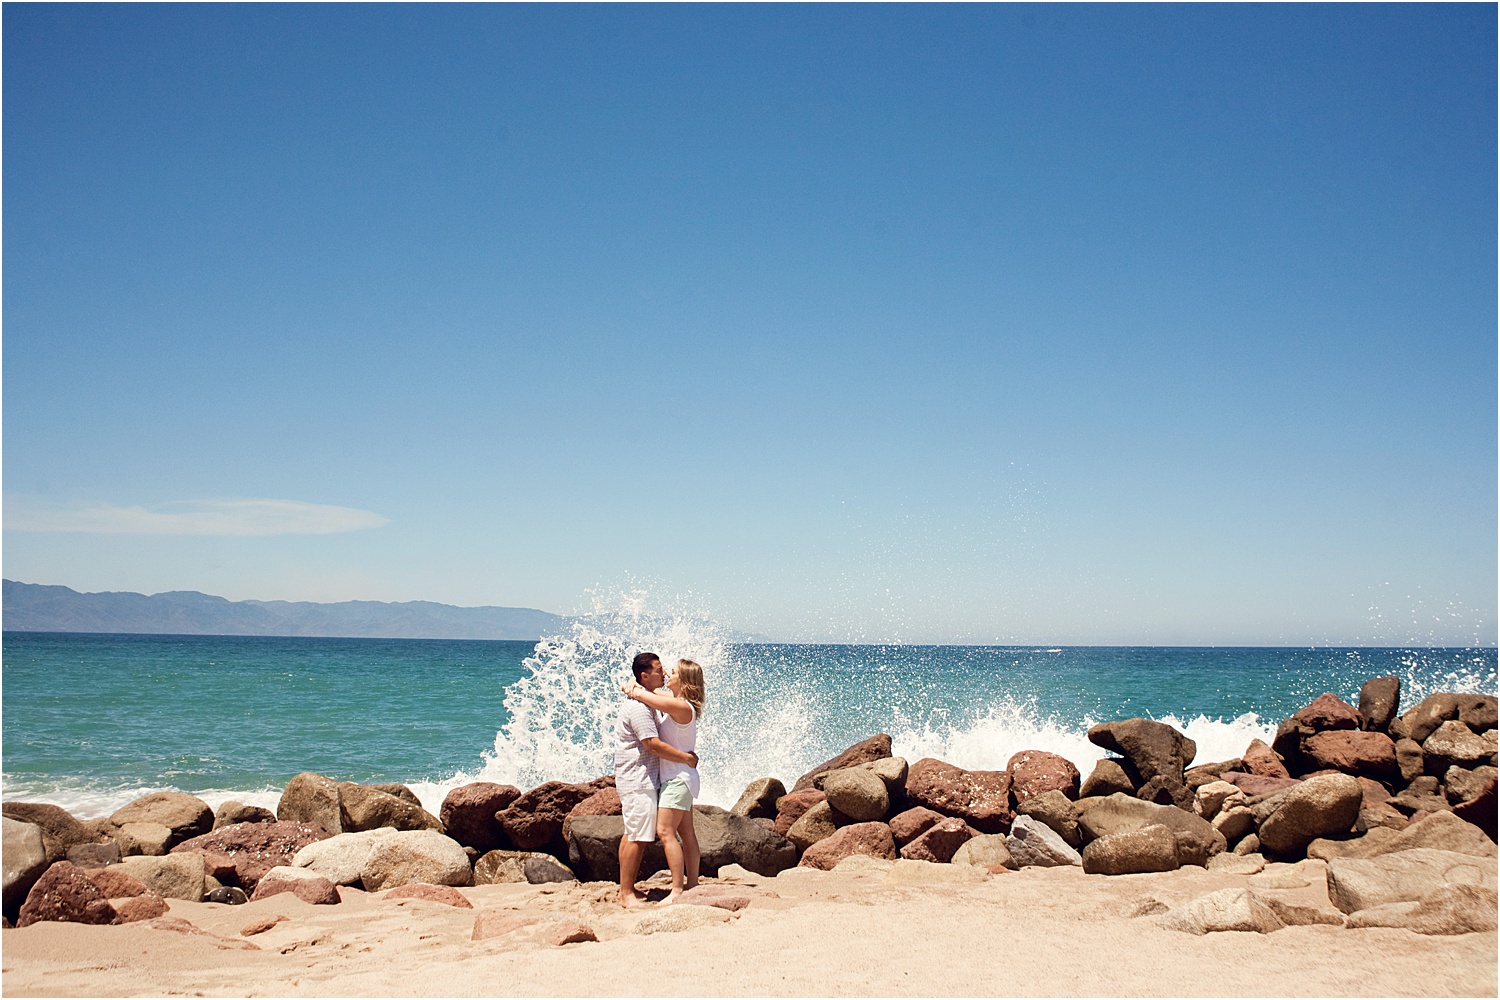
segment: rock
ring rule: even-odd
[[[202,855],[223,855],[233,864],[232,873],[224,872],[216,877],[231,877],[243,888],[252,894],[261,876],[274,867],[293,865],[297,854],[311,844],[328,838],[325,829],[317,824],[282,821],[270,823],[256,822],[228,825],[179,844],[173,848],[171,854],[194,853]]]
[[[110,822],[119,828],[134,823],[159,823],[172,831],[168,847],[209,832],[213,827],[214,817],[212,809],[198,797],[177,792],[157,792],[138,798],[110,815]]]
[[[908,761],[904,758],[891,756],[855,765],[855,769],[866,770],[874,774],[884,782],[893,807],[905,798],[905,785],[909,770]]]
[[[1491,858],[1496,857],[1496,845],[1480,830],[1450,812],[1438,812],[1412,823],[1403,830],[1384,828],[1372,829],[1363,836],[1343,841],[1318,840],[1308,847],[1308,856],[1329,859],[1333,857],[1368,858],[1401,851],[1426,848]],[[1314,855],[1314,846],[1319,852]]]
[[[1330,692],[1325,692],[1308,705],[1294,714],[1292,719],[1312,729],[1314,733],[1341,730],[1356,730],[1360,728],[1363,720],[1358,710]]]
[[[909,801],[946,815],[962,819],[981,832],[989,833],[1005,832],[1014,817],[1010,807],[1010,774],[1003,771],[966,770],[932,758],[924,758],[910,767],[906,789]]]
[[[1172,830],[1160,824],[1149,824],[1140,828],[1107,835],[1093,840],[1083,848],[1081,863],[1086,873],[1113,875],[1176,870],[1179,866],[1177,839]]]
[[[1018,867],[1007,847],[1007,836],[1003,834],[987,835],[982,834],[968,840],[957,849],[950,861],[954,865],[973,865],[982,867],[999,866],[1012,870]]]
[[[601,789],[571,809],[563,821],[563,838],[567,838],[570,831],[571,821],[574,817],[588,815],[621,815],[623,806],[617,791],[613,786]]]
[[[390,890],[384,894],[383,899],[390,900],[411,898],[429,901],[457,908],[473,909],[472,903],[462,894],[450,886],[419,883],[413,883]]]
[[[502,936],[537,922],[537,917],[524,915],[515,911],[492,909],[480,909],[476,914],[471,937],[471,941],[480,941]]]
[[[248,822],[259,823],[276,821],[276,816],[272,811],[263,807],[244,804],[234,800],[226,800],[214,814],[212,829]]]
[[[683,893],[682,901],[699,905],[715,906],[735,913],[749,906],[752,901],[751,896],[726,894],[724,887],[700,885]]]
[[[1253,810],[1243,806],[1234,806],[1220,812],[1212,821],[1212,825],[1224,836],[1226,844],[1235,843],[1253,829],[1255,817]]]
[[[49,864],[66,859],[68,849],[77,844],[98,842],[101,838],[91,828],[81,823],[63,808],[48,803],[6,802],[0,808],[0,815],[15,820],[33,824],[40,830]]]
[[[178,899],[196,903],[202,901],[206,891],[205,879],[206,873],[203,857],[197,853],[190,851],[162,856],[142,856],[125,858],[115,867],[121,872],[144,884],[148,889],[168,899]]]
[[[419,798],[407,785],[400,783],[375,783],[364,786],[399,798],[411,805],[422,808],[422,804]]]
[[[1221,775],[1227,771],[1245,771],[1245,766],[1242,757],[1227,761],[1215,762],[1193,766],[1186,769],[1184,773],[1184,781],[1195,796],[1199,788],[1204,785],[1221,780]]]
[[[1272,751],[1286,766],[1290,774],[1297,775],[1305,773],[1307,769],[1301,755],[1301,740],[1318,732],[1313,727],[1294,718],[1287,718],[1280,723],[1271,745]]]
[[[593,929],[587,925],[575,920],[556,920],[548,923],[544,937],[545,942],[556,947],[574,943],[593,942],[599,941]]]
[[[525,866],[528,860],[536,858],[547,858],[551,859],[551,855],[534,852],[527,852],[507,850],[489,851],[474,863],[474,885],[482,885],[527,882]]]
[[[1362,791],[1357,779],[1345,774],[1325,774],[1308,778],[1295,787],[1286,790],[1276,809],[1261,823],[1258,834],[1263,849],[1284,857],[1301,857],[1313,839],[1350,832],[1358,816],[1362,799]]]
[[[376,830],[342,834],[309,843],[295,853],[290,862],[290,866],[303,868],[328,879],[336,885],[354,885],[359,883],[372,856],[377,842],[395,835],[397,831],[389,829]]]
[[[1246,876],[1254,875],[1265,869],[1266,862],[1263,856],[1259,854],[1240,855],[1224,852],[1211,858],[1206,866],[1208,870],[1228,874]]]
[[[78,844],[69,848],[66,859],[82,868],[101,868],[107,865],[118,863],[122,856],[119,844],[115,842],[96,844]]]
[[[1327,877],[1329,899],[1345,914],[1388,903],[1419,901],[1444,886],[1451,884],[1478,885],[1494,891],[1496,887],[1496,865],[1491,859],[1419,847],[1366,859],[1334,858],[1328,862]]]
[[[1085,840],[1094,840],[1117,834],[1139,830],[1153,824],[1163,825],[1171,831],[1176,842],[1176,858],[1179,865],[1205,865],[1209,858],[1227,848],[1227,838],[1211,824],[1200,817],[1179,808],[1147,802],[1121,793],[1117,793],[1098,801],[1080,815],[1079,824]]]
[[[373,840],[370,854],[361,873],[361,880],[366,890],[373,892],[419,882],[439,885],[462,886],[471,885],[473,875],[467,855],[458,843],[445,835],[431,830],[401,831]]]
[[[1298,876],[1289,871],[1274,871],[1249,878],[1249,885],[1254,888],[1272,890],[1294,890],[1308,887],[1312,884],[1309,880]]]
[[[1486,709],[1486,696],[1449,693],[1438,693],[1429,696],[1400,717],[1409,731],[1409,737],[1420,744],[1425,742],[1446,720],[1463,721],[1460,716],[1467,710],[1471,719],[1482,719]],[[1488,710],[1493,713],[1494,700],[1492,696],[1488,700]]]
[[[528,851],[543,851],[561,857],[566,855],[567,843],[563,838],[563,823],[573,808],[594,795],[600,789],[593,784],[572,784],[559,781],[549,781],[526,792],[509,806],[497,813],[496,818],[504,832],[517,849]]]
[[[49,866],[41,828],[35,824],[5,816],[0,821],[0,832],[4,832],[0,845],[0,860],[3,864],[3,911],[6,918],[15,919],[29,892]]]
[[[1148,801],[1171,804],[1190,810],[1192,798],[1184,780],[1184,770],[1196,754],[1196,744],[1170,726],[1149,719],[1136,718],[1092,726],[1088,732],[1088,739],[1096,745],[1122,755],[1130,762],[1142,783],[1136,792],[1137,796]]]
[[[400,796],[352,782],[342,782],[338,785],[341,813],[340,819],[343,832],[357,832],[386,827],[398,830],[434,830],[441,833],[446,833],[440,821],[422,808]]]
[[[947,864],[961,845],[974,836],[974,832],[962,820],[955,818],[945,818],[936,823],[900,849],[900,856],[907,859]]]
[[[115,921],[117,914],[100,889],[77,867],[64,860],[53,864],[37,879],[20,907],[16,927],[25,927],[41,921],[60,921],[93,924],[109,924]]]
[[[1288,779],[1290,775],[1281,759],[1269,746],[1259,739],[1255,739],[1250,743],[1242,758],[1243,766],[1240,770],[1244,773],[1265,777]]]
[[[1258,835],[1251,833],[1244,836],[1233,848],[1233,853],[1237,855],[1244,856],[1260,852],[1260,844]]]
[[[1193,812],[1210,821],[1220,812],[1225,800],[1232,796],[1243,794],[1236,785],[1220,780],[1199,786],[1196,791]]]
[[[834,757],[816,766],[800,777],[793,786],[793,793],[812,787],[815,779],[826,772],[851,767],[891,756],[891,739],[888,734],[880,733],[852,745]]]
[[[1384,732],[1398,711],[1400,692],[1400,679],[1396,675],[1368,679],[1361,687],[1358,698],[1358,710],[1363,720],[1363,728],[1368,731]]]
[[[522,860],[522,871],[525,881],[531,884],[543,884],[576,881],[576,876],[570,868],[550,855],[534,852]]]
[[[279,821],[321,826],[330,835],[343,833],[339,783],[328,777],[312,772],[303,772],[294,776],[284,789],[277,806],[276,815]]]
[[[338,890],[330,880],[302,868],[280,866],[269,871],[258,882],[249,899],[253,902],[289,891],[302,901],[315,905],[332,905],[341,902]]]
[[[1038,750],[1030,750],[1014,754],[1007,763],[1007,770],[1011,775],[1011,789],[1015,802],[1019,805],[1036,795],[1051,791],[1058,791],[1070,800],[1077,800],[1080,788],[1080,773],[1072,762],[1056,754]]]
[[[899,813],[891,819],[889,824],[894,838],[897,844],[903,846],[915,839],[936,823],[945,818],[942,814],[922,806],[916,806]]]
[[[899,859],[890,865],[884,880],[887,884],[926,885],[982,882],[988,880],[991,873],[987,868],[974,865],[962,865],[942,864],[919,860]],[[838,865],[839,871],[844,869],[847,861]],[[1008,869],[998,868],[1003,872]]]
[[[1049,790],[1029,798],[1017,808],[1018,814],[1028,816],[1041,822],[1058,834],[1070,847],[1077,849],[1082,847],[1082,838],[1078,821],[1079,812],[1075,803],[1058,790]]]
[[[249,901],[247,894],[239,887],[221,887],[210,891],[205,898],[204,902],[231,905],[241,905]]]
[[[694,805],[694,824],[701,852],[701,873],[712,878],[722,867],[734,864],[768,878],[796,864],[798,850],[792,842],[761,825],[755,820],[733,815],[717,806]],[[623,822],[620,816],[576,817],[571,827],[569,849],[570,867],[582,877],[594,880],[615,881],[618,877],[618,843],[623,831]],[[659,842],[648,848],[641,870],[642,878],[667,867]]]
[[[869,770],[858,768],[846,768],[829,772],[821,777],[822,789],[827,797],[827,805],[857,822],[866,822],[884,819],[889,809],[890,803],[889,793],[885,782]]]
[[[775,832],[783,836],[788,836],[792,825],[809,809],[818,803],[826,800],[826,795],[819,789],[810,788],[789,794],[777,800],[777,811]]]
[[[115,924],[123,924],[149,920],[165,915],[168,911],[168,905],[162,897],[150,892],[139,895],[109,900],[110,904],[116,911]]]
[[[1341,927],[1345,921],[1343,914],[1330,910],[1297,904],[1274,896],[1256,897],[1268,906],[1286,926],[1332,925]]]
[[[1221,777],[1225,782],[1233,784],[1248,796],[1261,796],[1284,790],[1299,784],[1301,779],[1275,777],[1236,772],[1225,772]]]
[[[151,894],[151,891],[144,883],[114,866],[109,868],[81,869],[86,877],[91,880],[106,898],[117,899]]]
[[[1036,818],[1028,815],[1016,817],[1006,841],[1006,846],[1016,867],[1036,866],[1041,867],[1076,866],[1082,863],[1079,854],[1056,832]]]
[[[440,820],[449,836],[464,846],[474,848],[482,854],[511,846],[494,814],[505,809],[521,796],[521,790],[515,786],[490,782],[476,782],[454,788],[445,797],[440,809]]]
[[[1492,889],[1466,884],[1448,884],[1438,888],[1417,902],[1394,902],[1362,909],[1352,914],[1347,921],[1348,927],[1397,927],[1428,935],[1447,935],[1494,932],[1497,928],[1497,893]]]
[[[641,919],[633,929],[634,933],[643,935],[678,932],[709,925],[724,923],[732,919],[732,914],[723,908],[679,902],[671,906],[651,912]]]
[[[150,822],[131,822],[116,828],[115,840],[123,856],[161,856],[167,853],[173,839],[173,831],[163,824]]]
[[[1488,783],[1496,780],[1497,768],[1487,765],[1481,765],[1471,770],[1454,765],[1442,776],[1442,785],[1446,796],[1450,802],[1456,804],[1476,798],[1481,794]]]
[[[787,838],[799,852],[803,852],[820,841],[832,835],[837,828],[831,806],[825,800],[809,808],[789,829]]]
[[[1425,769],[1425,763],[1422,748],[1416,741],[1409,739],[1398,739],[1394,745],[1398,770],[1401,781],[1409,783],[1423,774]]]
[[[750,783],[730,810],[731,814],[749,818],[765,817],[774,819],[778,816],[777,801],[787,794],[782,782],[774,777],[763,777]]]
[[[803,853],[799,866],[829,870],[842,859],[854,854],[862,854],[894,861],[899,856],[889,826],[881,822],[865,822],[846,826],[836,831],[833,835],[818,842]]]
[[[1170,911],[1158,920],[1162,927],[1199,935],[1216,932],[1233,931],[1271,933],[1285,926],[1274,910],[1248,890],[1229,888],[1210,893],[1183,906]]]
[[[1454,806],[1452,810],[1454,814],[1476,826],[1492,840],[1496,840],[1497,807],[1496,778],[1491,778],[1476,797]]]
[[[1500,713],[1497,713],[1497,698],[1493,695],[1469,695],[1460,703],[1459,720],[1478,734],[1493,730],[1500,724]]]
[[[259,918],[243,926],[240,931],[241,935],[247,937],[263,933],[272,929],[288,918],[279,914],[274,916]]]
[[[1097,762],[1088,779],[1080,787],[1079,798],[1090,797],[1104,797],[1115,793],[1134,794],[1135,786],[1119,761],[1111,758],[1103,758]]]
[[[1460,721],[1445,721],[1438,726],[1422,744],[1425,770],[1429,775],[1442,775],[1452,767],[1472,768],[1488,763],[1493,749]]]
[[[1394,742],[1384,733],[1347,730],[1333,730],[1318,733],[1303,740],[1301,748],[1304,757],[1314,769],[1330,769],[1353,775],[1361,775],[1379,780],[1397,780],[1399,773]]]

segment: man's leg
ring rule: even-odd
[[[618,852],[620,875],[619,901],[622,906],[629,907],[644,905],[644,897],[635,889],[635,882],[645,850],[645,843],[631,840],[627,834],[622,836]]]
[[[621,795],[623,825],[624,829],[618,852],[620,871],[619,903],[626,908],[645,904],[645,897],[636,891],[635,882],[647,846],[655,837],[656,805],[654,791],[648,792],[627,792]]]

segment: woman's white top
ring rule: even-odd
[[[664,712],[655,712],[659,738],[674,748],[686,752],[696,752],[696,710],[688,703],[692,716],[687,724],[679,724]],[[697,769],[686,764],[663,759],[659,760],[659,780],[663,786],[675,776],[685,776],[690,791],[695,799],[699,796],[700,783]]]

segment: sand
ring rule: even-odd
[[[1397,929],[1294,926],[1270,934],[1224,933],[1197,936],[1163,928],[1152,913],[1221,888],[1251,886],[1253,877],[1190,868],[1168,874],[1089,876],[1076,869],[1030,869],[993,875],[973,868],[904,862],[888,869],[786,872],[775,878],[710,879],[711,891],[750,899],[738,912],[703,907],[670,918],[668,907],[627,913],[612,903],[612,887],[604,884],[505,884],[462,889],[477,910],[348,890],[338,906],[312,906],[286,894],[238,906],[172,901],[168,917],[158,922],[99,927],[49,922],[0,933],[0,986],[6,996],[661,996],[694,995],[846,996],[1496,996],[1497,934],[1434,937]],[[1321,862],[1271,866],[1264,874],[1289,887],[1256,891],[1329,911]],[[541,921],[489,940],[472,941],[478,909],[504,910]],[[556,946],[544,941],[556,920],[583,921],[601,940]],[[643,927],[668,919],[708,924],[641,935]],[[245,937],[243,927],[283,916],[271,930]],[[166,928],[182,920],[207,934]]]

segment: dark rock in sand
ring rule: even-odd
[[[345,832],[342,826],[339,783],[328,777],[312,772],[304,772],[296,775],[289,781],[280,798],[276,812],[277,821],[321,826],[330,836]]]
[[[549,781],[528,791],[498,813],[496,818],[507,836],[517,849],[528,851],[544,851],[559,857],[566,856],[567,844],[563,838],[563,823],[571,810],[605,786],[593,783],[575,784],[558,781]]]
[[[879,821],[853,824],[842,828],[833,835],[815,844],[804,853],[800,862],[801,866],[830,870],[842,859],[856,854],[892,860],[899,856],[889,826]]]
[[[1258,776],[1287,779],[1291,777],[1285,765],[1270,746],[1256,738],[1250,744],[1243,757],[1243,768],[1231,769]]]
[[[923,758],[909,768],[906,790],[908,799],[915,804],[925,806],[945,815],[961,818],[981,833],[1000,833],[1008,829],[1014,815],[1010,808],[1010,773],[1001,771],[966,770],[932,758]]]
[[[522,791],[514,786],[490,782],[475,782],[455,788],[447,794],[440,808],[440,819],[449,836],[465,847],[471,847],[483,854],[490,851],[508,848],[509,843],[495,815],[521,797]]]
[[[390,828],[403,831],[418,830],[433,830],[446,833],[439,819],[405,797],[353,782],[341,782],[338,786],[341,813],[340,820],[343,832],[356,832],[384,828]]]
[[[104,894],[82,870],[64,860],[52,864],[34,884],[20,908],[16,926],[22,928],[41,921],[60,921],[90,924],[110,924],[116,920],[116,912]]]
[[[1028,750],[1013,755],[1007,763],[1007,770],[1011,775],[1011,789],[1015,802],[1019,805],[1034,796],[1051,791],[1058,791],[1070,800],[1075,800],[1079,797],[1080,773],[1072,762],[1056,754],[1038,750]]]
[[[774,820],[778,817],[778,801],[787,794],[783,783],[775,777],[763,777],[750,783],[730,810],[731,814],[751,818],[770,818]]]
[[[1358,710],[1363,720],[1363,728],[1368,731],[1385,732],[1399,710],[1400,680],[1396,675],[1369,679],[1361,687],[1358,698]]]
[[[1133,794],[1136,787],[1119,760],[1104,758],[1097,762],[1088,778],[1082,783],[1078,798],[1103,797],[1116,793]]]
[[[1497,837],[1497,780],[1492,777],[1474,798],[1454,806],[1452,810],[1454,814],[1476,826],[1490,838],[1493,843]]]
[[[205,898],[205,902],[232,905],[241,905],[248,902],[248,896],[241,888],[233,886],[222,886],[209,892]]]
[[[1191,809],[1192,795],[1184,780],[1184,771],[1196,754],[1196,743],[1170,726],[1148,719],[1137,718],[1095,725],[1088,732],[1088,739],[1096,745],[1126,757],[1143,782],[1136,791],[1137,796],[1148,801],[1171,804],[1183,809]]]
[[[165,826],[172,831],[168,847],[209,832],[213,828],[214,816],[212,809],[199,798],[179,792],[157,792],[138,798],[110,815],[110,823],[122,827],[131,823],[157,823]]]
[[[1363,720],[1358,710],[1330,692],[1325,692],[1293,715],[1292,719],[1309,727],[1316,733],[1325,731],[1359,729]]]
[[[826,800],[826,794],[820,789],[808,788],[801,791],[791,793],[778,799],[775,832],[783,836],[787,836],[792,826],[805,812],[818,803]]]
[[[821,775],[831,771],[854,766],[891,756],[891,737],[887,734],[879,733],[849,747],[834,757],[816,766],[800,777],[793,786],[794,793],[813,786],[814,780]]]
[[[273,823],[246,823],[227,826],[179,844],[172,849],[172,854],[192,852],[202,855],[215,876],[222,881],[229,876],[248,892],[253,893],[261,877],[273,867],[292,866],[297,852],[309,844],[329,838],[329,834],[321,825],[282,821]],[[233,876],[222,870],[221,859],[228,859],[233,865]]]
[[[1040,821],[1056,833],[1072,848],[1079,849],[1083,843],[1078,821],[1079,811],[1075,803],[1064,796],[1062,792],[1054,790],[1027,799],[1017,809],[1018,815],[1028,815]]]
[[[232,800],[227,800],[215,811],[212,829],[248,822],[276,822],[276,816],[271,810],[258,806],[249,805]]]
[[[1395,744],[1385,733],[1344,729],[1320,732],[1303,740],[1301,747],[1304,758],[1317,770],[1327,769],[1376,779],[1393,781],[1399,778]]]
[[[976,835],[962,820],[955,818],[943,818],[899,849],[900,856],[906,859],[948,864],[960,846]]]
[[[49,864],[66,859],[68,848],[78,844],[98,842],[102,839],[94,826],[82,823],[61,807],[47,803],[5,802],[0,808],[0,814],[11,819],[32,824],[39,828]]]
[[[945,817],[939,813],[922,806],[917,806],[899,813],[890,820],[889,825],[896,843],[901,846],[908,844]]]

